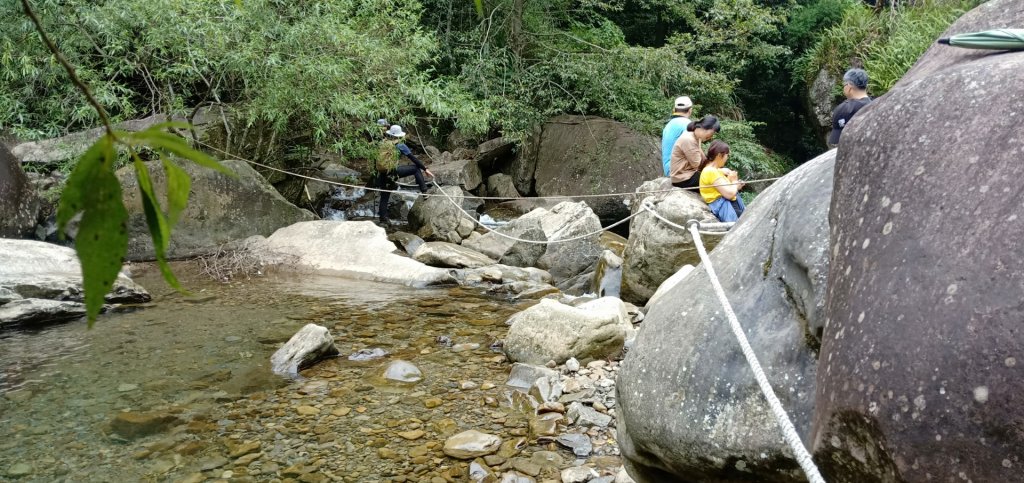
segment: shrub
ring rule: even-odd
[[[797,80],[809,85],[822,68],[840,80],[844,71],[852,66],[864,67],[870,76],[869,92],[874,96],[880,96],[890,89],[949,25],[965,12],[981,2],[974,0],[926,0],[909,5],[899,4],[895,7],[877,12],[861,3],[852,4],[846,9],[841,23],[824,31],[813,46],[796,63]]]

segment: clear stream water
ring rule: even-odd
[[[465,466],[444,458],[439,449],[446,436],[465,429],[481,429],[511,439],[527,435],[528,421],[510,406],[514,398],[503,385],[510,365],[488,346],[506,334],[505,319],[534,302],[512,302],[484,294],[480,289],[417,289],[344,279],[275,275],[223,284],[202,279],[188,263],[174,266],[191,295],[178,294],[164,284],[154,266],[137,266],[134,279],[152,292],[154,301],[135,311],[102,316],[91,331],[80,321],[33,330],[0,331],[0,481],[271,481],[291,478],[300,481],[445,481],[465,479]],[[307,322],[329,327],[342,354],[304,372],[301,381],[284,380],[269,373],[270,354]],[[111,431],[111,420],[122,412],[159,414],[175,422],[149,435],[125,437]],[[387,384],[380,378],[384,365],[396,359],[408,360],[423,372],[423,380],[412,385]],[[349,353],[377,347],[391,353],[387,358],[365,362],[348,361]],[[452,345],[438,344],[443,335]]]

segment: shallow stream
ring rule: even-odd
[[[0,480],[39,481],[308,481],[466,481],[467,463],[446,458],[440,450],[447,435],[474,428],[501,436],[508,444],[506,455],[532,456],[563,467],[573,460],[571,452],[535,442],[528,449],[529,419],[512,408],[515,398],[504,385],[510,365],[488,346],[504,336],[507,317],[535,302],[511,302],[484,294],[480,289],[418,289],[342,279],[276,275],[222,284],[200,278],[192,265],[181,263],[174,268],[192,295],[182,295],[166,287],[153,266],[136,266],[134,279],[152,292],[154,301],[135,311],[105,315],[88,331],[83,320],[38,330],[0,331]],[[342,354],[303,372],[301,380],[282,380],[269,372],[269,355],[306,323],[317,323],[330,329]],[[386,364],[399,359],[411,362],[423,373],[422,381],[405,384],[391,383],[380,377]],[[390,353],[384,358],[359,362],[347,359],[354,352],[375,347]],[[609,457],[595,463],[614,467],[618,458]]]

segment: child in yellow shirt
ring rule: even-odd
[[[724,167],[729,157],[730,149],[728,144],[717,139],[708,148],[706,166],[702,169],[699,180],[699,190],[702,197],[719,220],[723,222],[735,222],[746,208],[742,200],[738,195],[739,191],[745,184],[738,181],[737,173]]]

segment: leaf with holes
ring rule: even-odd
[[[100,170],[105,170],[106,160],[113,156],[112,140],[109,135],[105,135],[91,146],[82,156],[67,180],[66,185],[62,193],[57,212],[56,219],[60,236],[64,237],[67,224],[79,213],[86,209],[88,196],[92,186],[92,180]]]
[[[118,178],[107,168],[114,158],[112,146],[103,165],[94,170],[87,186],[75,186],[84,192],[83,201],[85,208],[76,238],[76,249],[82,266],[84,297],[89,325],[90,329],[103,307],[105,296],[111,289],[120,271],[127,248],[128,237],[126,228],[127,212],[123,205],[121,188]]]

